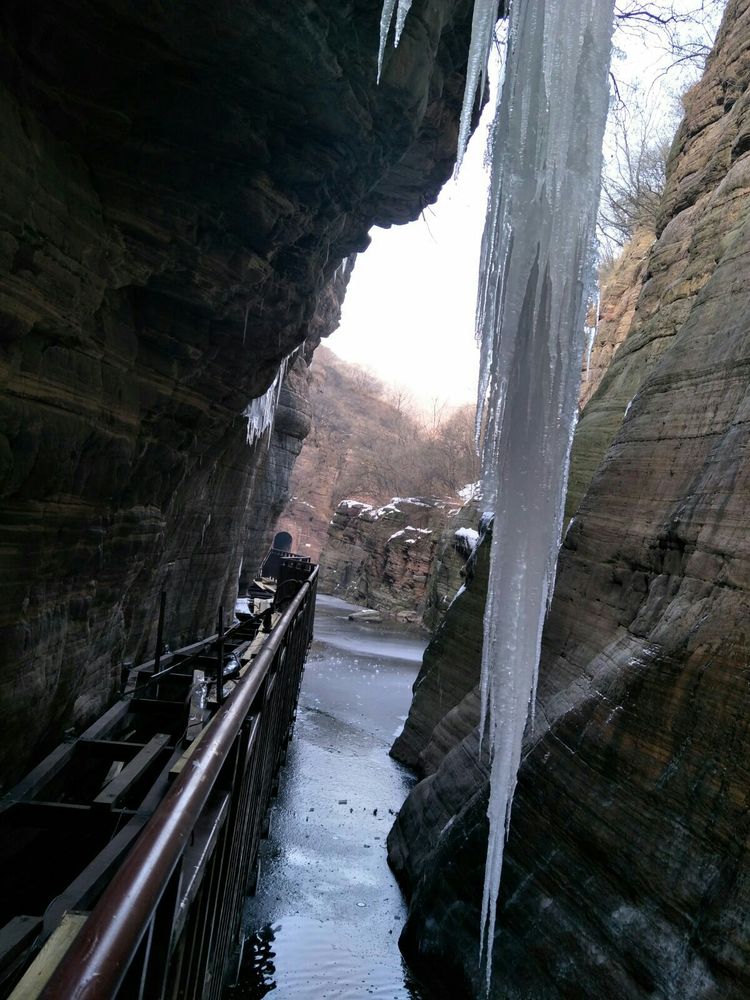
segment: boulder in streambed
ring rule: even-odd
[[[382,623],[383,618],[379,611],[375,609],[362,609],[362,610],[349,614],[348,618],[350,621],[354,621],[374,623]]]

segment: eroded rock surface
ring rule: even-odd
[[[239,592],[244,593],[254,577],[259,576],[262,560],[271,544],[276,523],[289,498],[291,478],[295,463],[310,429],[311,417],[309,397],[310,375],[305,355],[302,351],[289,369],[281,387],[273,426],[257,446],[257,456],[254,466],[254,477],[246,517],[246,532],[243,558],[239,575]]]
[[[433,773],[450,750],[476,729],[479,721],[479,702],[477,687],[481,669],[482,629],[489,563],[489,527],[484,521],[481,538],[468,554],[468,561],[462,569],[464,582],[453,598],[424,655],[422,665],[413,689],[413,701],[402,732],[393,744],[391,755],[416,771],[420,777]],[[392,863],[400,870],[403,866],[394,862],[392,842]]]
[[[579,410],[583,410],[607,372],[617,351],[629,333],[641,289],[642,280],[648,253],[655,239],[653,232],[643,229],[636,232],[613,263],[609,271],[601,280],[599,308],[596,332],[590,354],[584,355],[584,366],[579,398]]]
[[[472,529],[464,527],[463,522],[478,519],[472,508],[464,517],[458,500],[419,497],[415,498],[393,498],[389,503],[376,507],[356,500],[344,499],[338,504],[329,527],[327,543],[321,557],[319,586],[321,591],[381,611],[386,617],[415,622],[424,620],[434,626],[447,606],[447,593],[454,595],[461,582],[460,572],[472,548]]]
[[[600,455],[589,449],[590,474],[560,555],[555,596],[545,625],[535,729],[528,734],[513,810],[500,898],[491,995],[504,998],[736,998],[750,996],[748,801],[750,785],[750,629],[750,543],[747,529],[750,504],[750,151],[750,3],[731,0],[704,79],[691,93],[673,151],[656,242],[649,254],[630,332],[584,413],[578,436],[598,425]],[[391,858],[413,899],[402,944],[424,973],[480,994],[483,980],[476,951],[486,835],[487,776],[474,731],[453,745],[406,802],[390,838]],[[461,634],[461,616],[448,614],[445,626]]]
[[[175,5],[8,0],[0,12],[0,120],[5,152],[0,162],[0,319],[0,497],[2,501],[0,604],[0,711],[4,737],[0,776],[13,776],[68,726],[82,722],[113,696],[123,657],[135,658],[152,649],[158,592],[167,588],[167,637],[173,645],[193,638],[213,623],[218,603],[232,605],[242,553],[247,557],[247,514],[258,501],[262,441],[247,447],[242,410],[271,384],[282,358],[321,331],[311,327],[319,300],[342,259],[366,247],[369,226],[407,221],[433,199],[452,168],[471,13],[469,0],[438,0],[413,10],[398,50],[388,52],[381,85],[374,85],[380,3],[373,0]]]

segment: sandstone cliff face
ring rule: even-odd
[[[731,0],[703,82],[693,90],[673,151],[657,241],[650,251],[630,332],[584,413],[578,436],[601,424],[601,460],[590,457],[590,480],[560,554],[556,590],[544,633],[535,730],[528,735],[513,811],[499,906],[492,995],[505,998],[597,997],[738,998],[750,995],[748,824],[750,693],[746,680],[750,646],[750,547],[747,530],[750,495],[750,297],[746,280],[750,261],[750,88],[750,3]],[[443,754],[404,806],[390,839],[391,858],[413,897],[403,946],[426,973],[481,988],[477,941],[486,827],[486,762],[479,760],[477,730],[443,743]],[[426,731],[410,753],[422,754],[430,736]],[[460,617],[448,615],[445,627],[461,631]]]
[[[391,755],[424,777],[436,771],[446,754],[476,729],[479,721],[479,702],[477,690],[481,661],[484,607],[488,580],[490,527],[483,519],[481,535],[462,570],[464,582],[452,599],[425,652],[420,670],[413,688],[413,699],[404,728],[393,744]],[[413,831],[401,837],[400,818],[389,841],[390,863],[399,874],[405,875],[413,864],[408,858]],[[417,787],[421,801],[425,801],[429,783],[423,783]],[[418,832],[416,838],[422,850],[427,846]],[[465,778],[454,784],[454,791],[465,785]]]
[[[584,367],[579,397],[580,416],[572,449],[566,505],[566,523],[575,513],[596,469],[622,420],[630,398],[625,398],[626,392],[643,377],[652,359],[651,355],[637,355],[627,364],[613,364],[616,355],[628,336],[634,323],[640,320],[636,313],[652,245],[655,239],[653,232],[645,230],[637,232],[614,264],[611,272],[602,283],[597,330],[588,366]],[[602,393],[596,393],[611,367],[613,371]],[[660,337],[652,351],[660,351],[663,342]]]
[[[439,619],[461,582],[461,570],[471,550],[472,529],[464,527],[464,521],[477,519],[473,508],[466,512],[454,500],[431,498],[393,498],[390,502],[379,507],[348,499],[339,502],[330,524],[327,543],[321,557],[319,585],[321,592],[336,595],[352,602],[376,609],[388,617],[434,625]]]
[[[167,630],[171,644],[189,640],[213,622],[218,602],[232,603],[246,541],[248,512],[257,502],[264,441],[247,446],[242,412],[272,381],[283,357],[320,331],[310,327],[319,299],[342,259],[365,247],[370,225],[407,221],[434,197],[452,167],[470,16],[469,0],[438,0],[413,12],[398,50],[388,54],[381,86],[375,87],[379,0],[217,4],[201,0],[186,7],[107,0],[100,4],[9,0],[0,10],[0,117],[5,153],[0,162],[0,385],[0,497],[2,501],[0,608],[0,714],[4,729],[0,778],[15,774],[66,726],[83,721],[112,695],[122,659],[150,651],[159,589],[168,589]]]
[[[617,351],[629,333],[640,291],[648,253],[655,239],[654,233],[644,229],[636,232],[601,282],[596,334],[589,357],[584,359],[584,366],[579,398],[579,410],[583,410],[607,372]]]

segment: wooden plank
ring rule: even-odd
[[[37,1000],[64,955],[82,928],[88,917],[88,913],[66,913],[61,923],[46,943],[10,996],[9,1000]]]
[[[133,786],[150,766],[168,743],[170,738],[168,734],[157,734],[136,755],[122,770],[119,774],[110,781],[96,797],[92,804],[97,807],[111,808],[119,804]]]
[[[113,780],[116,776],[120,774],[125,765],[125,762],[121,760],[116,760],[111,763],[104,780],[104,785],[106,785]]]
[[[120,698],[103,716],[98,719],[86,730],[81,735],[79,739],[83,739],[87,740],[104,738],[125,716],[129,710],[129,702]]]
[[[43,937],[50,935],[63,918],[66,911],[76,908],[92,906],[121,863],[136,837],[148,820],[151,813],[139,811],[106,845],[60,894],[53,899],[45,911]]]
[[[119,740],[82,739],[78,740],[78,751],[84,750],[88,755],[127,761],[136,755],[147,744],[138,742],[130,742]]]
[[[253,640],[241,658],[243,663],[248,662],[256,656],[267,640],[267,633],[259,633]]]
[[[169,773],[170,780],[173,780],[184,768],[186,764],[199,745],[207,730],[205,725],[196,738],[191,742],[182,755],[172,766]]]
[[[137,835],[158,806],[168,789],[168,770],[170,759],[149,789],[135,811],[120,809],[110,811],[96,810],[93,816],[100,821],[105,820],[111,824],[121,817],[125,824],[115,823],[117,831],[102,850],[48,906],[44,913],[44,922],[42,934],[43,941],[52,933],[66,911],[91,909],[114,872],[124,858]]]

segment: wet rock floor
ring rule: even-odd
[[[318,600],[314,641],[306,667],[295,729],[272,813],[270,834],[261,851],[261,872],[257,895],[248,901],[246,924],[248,935],[238,984],[226,991],[225,1000],[255,1000],[272,993],[275,1000],[300,1000],[381,998],[385,1000],[436,1000],[410,976],[396,944],[405,918],[405,904],[386,862],[386,835],[413,779],[387,752],[405,717],[425,643],[424,637],[405,627],[348,622],[346,615],[354,608],[336,599],[321,596]]]

